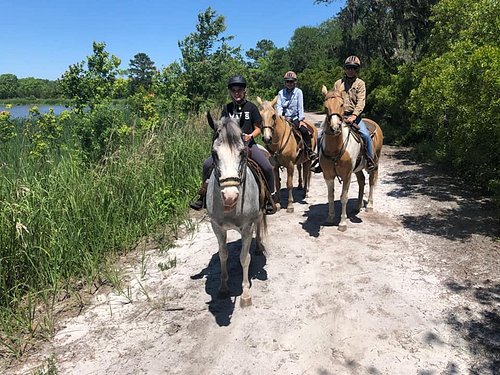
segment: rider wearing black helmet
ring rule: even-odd
[[[232,101],[224,106],[221,116],[243,119],[240,123],[243,135],[243,139],[250,149],[251,158],[260,166],[264,174],[268,188],[272,195],[275,191],[275,184],[274,171],[265,152],[258,147],[254,139],[261,133],[260,129],[262,121],[260,113],[256,105],[246,99],[246,90],[247,84],[245,79],[240,75],[234,75],[228,79],[228,92]],[[191,209],[199,210],[205,206],[205,197],[209,178],[213,168],[213,160],[211,156],[204,161],[202,173],[202,186],[199,192],[198,198],[190,204]],[[271,202],[266,202],[266,213],[270,214],[274,213],[274,208]]]

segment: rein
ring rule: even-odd
[[[220,188],[231,187],[237,187],[242,186],[241,206],[242,208],[244,204],[246,185],[247,169],[249,157],[249,148],[247,144],[245,146],[245,155],[241,159],[238,168],[238,176],[232,176],[224,178],[220,178],[220,170],[218,164],[214,163],[215,170],[217,179],[216,180]]]
[[[343,140],[342,146],[338,152],[333,155],[327,155],[324,151],[323,145],[321,141],[319,147],[319,148],[322,155],[333,162],[333,166],[335,174],[340,182],[338,183],[343,183],[337,171],[336,167],[338,162],[343,155],[347,148],[350,138],[351,130],[349,126],[349,132],[345,140]],[[330,130],[329,126],[328,129],[324,131],[325,135],[333,136],[337,137],[342,135],[342,129],[339,134],[336,134]],[[335,114],[331,114],[328,119],[330,119]]]
[[[275,143],[271,142],[271,145],[277,145],[281,144],[277,151],[273,153],[273,157],[278,157],[283,151],[286,147],[289,141],[292,134],[292,130],[290,126],[288,126],[288,136],[286,139],[285,143],[283,145],[283,141],[284,137],[281,138],[280,141]],[[263,126],[263,129],[270,129],[273,134],[275,131],[275,126]],[[268,151],[270,151],[269,149],[268,147]],[[276,122],[276,120],[273,121]]]

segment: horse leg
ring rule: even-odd
[[[281,208],[280,198],[281,182],[279,167],[278,165],[274,167],[275,185],[276,192],[273,197],[274,200],[278,210],[282,209]]]
[[[333,178],[330,180],[325,179],[326,185],[327,185],[328,201],[328,214],[326,222],[328,224],[333,224],[335,215],[334,198],[334,180]]]
[[[310,162],[309,160],[305,162],[303,166],[304,184],[304,198],[307,198],[309,190],[311,178],[311,160]]]
[[[368,212],[372,212],[373,210],[373,195],[375,187],[378,177],[378,170],[377,170],[370,172],[369,179],[369,191],[368,200],[366,208],[367,213]]]
[[[288,196],[287,213],[292,213],[294,212],[293,201],[293,183],[294,165],[290,163],[291,165],[287,166],[287,186]]]
[[[342,178],[342,191],[340,200],[341,200],[342,211],[341,213],[340,222],[338,228],[338,230],[342,231],[346,231],[347,227],[347,213],[348,193],[350,185],[351,173],[349,173],[346,177]]]
[[[257,221],[256,228],[256,249],[255,254],[258,255],[262,255],[264,252],[264,246],[262,240],[262,236],[266,228],[265,220],[265,216],[262,211],[261,213],[260,211],[259,217]]]
[[[303,173],[302,175],[303,169],[301,164],[297,164],[298,180],[298,189],[302,190],[303,188]]]
[[[240,261],[243,271],[243,277],[242,288],[243,290],[240,301],[240,307],[246,307],[252,304],[250,292],[250,286],[248,272],[249,274],[249,268],[251,257],[249,251],[252,239],[253,229],[254,225],[253,224],[246,227],[241,231],[242,239],[242,246],[240,256]]]
[[[227,241],[227,232],[220,228],[213,226],[214,232],[218,240],[219,246],[219,256],[221,268],[221,276],[219,292],[219,297],[224,298],[228,296],[229,289],[228,288],[228,272],[227,268],[228,252],[226,243]]]
[[[357,171],[356,174],[358,185],[358,197],[356,209],[356,212],[360,212],[363,204],[363,200],[365,184],[365,176],[363,172],[364,171]]]

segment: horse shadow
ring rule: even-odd
[[[293,187],[292,190],[293,203],[303,204],[307,204],[307,201],[305,197],[305,193],[303,189],[299,189],[298,187]],[[279,202],[282,208],[286,210],[288,203],[288,191],[286,187],[282,187],[279,192]]]
[[[228,253],[228,261],[227,265],[229,277],[228,281],[229,295],[225,297],[219,296],[219,291],[221,272],[221,267],[218,252],[213,254],[207,266],[198,273],[190,277],[194,280],[202,279],[205,275],[205,291],[212,299],[207,303],[209,311],[211,312],[219,326],[229,326],[236,302],[236,298],[242,294],[243,271],[240,263],[241,243],[241,239],[238,240],[227,243]],[[265,254],[259,255],[255,254],[256,244],[255,238],[253,238],[250,249],[251,260],[249,268],[249,280],[252,288],[253,280],[267,280],[267,273],[265,267],[267,260]]]
[[[340,200],[336,200],[334,203],[336,215],[332,224],[326,223],[326,221],[328,214],[328,203],[310,205],[308,210],[305,211],[303,215],[306,219],[305,221],[300,223],[303,229],[312,237],[319,237],[321,227],[326,226],[339,226],[341,210],[342,209]],[[356,207],[357,205],[357,198],[348,199],[347,208],[347,217],[351,223],[362,223],[362,219],[358,216],[359,212]]]

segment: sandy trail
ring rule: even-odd
[[[128,266],[129,298],[115,293],[101,294],[79,315],[67,320],[52,341],[22,364],[7,371],[14,374],[27,374],[50,357],[54,358],[60,374],[454,374],[493,374],[500,363],[500,327],[499,320],[500,284],[498,230],[498,214],[487,201],[454,184],[453,179],[439,175],[427,166],[409,161],[409,150],[385,146],[374,201],[374,213],[352,214],[358,187],[354,176],[349,195],[350,218],[346,232],[337,231],[340,187],[336,183],[337,224],[324,227],[327,211],[326,187],[322,175],[314,175],[309,196],[303,200],[301,191],[295,190],[295,213],[287,214],[285,208],[268,218],[267,256],[252,256],[251,270],[253,306],[243,309],[239,305],[242,277],[239,262],[239,235],[234,232],[229,237],[230,256],[229,265],[231,298],[220,300],[216,297],[220,272],[216,239],[205,216],[197,216],[199,230],[177,241],[176,247],[164,255],[153,249],[147,251],[145,263]],[[166,263],[174,258],[177,266],[166,271],[160,270],[159,263]],[[285,204],[285,190],[280,196]]]

